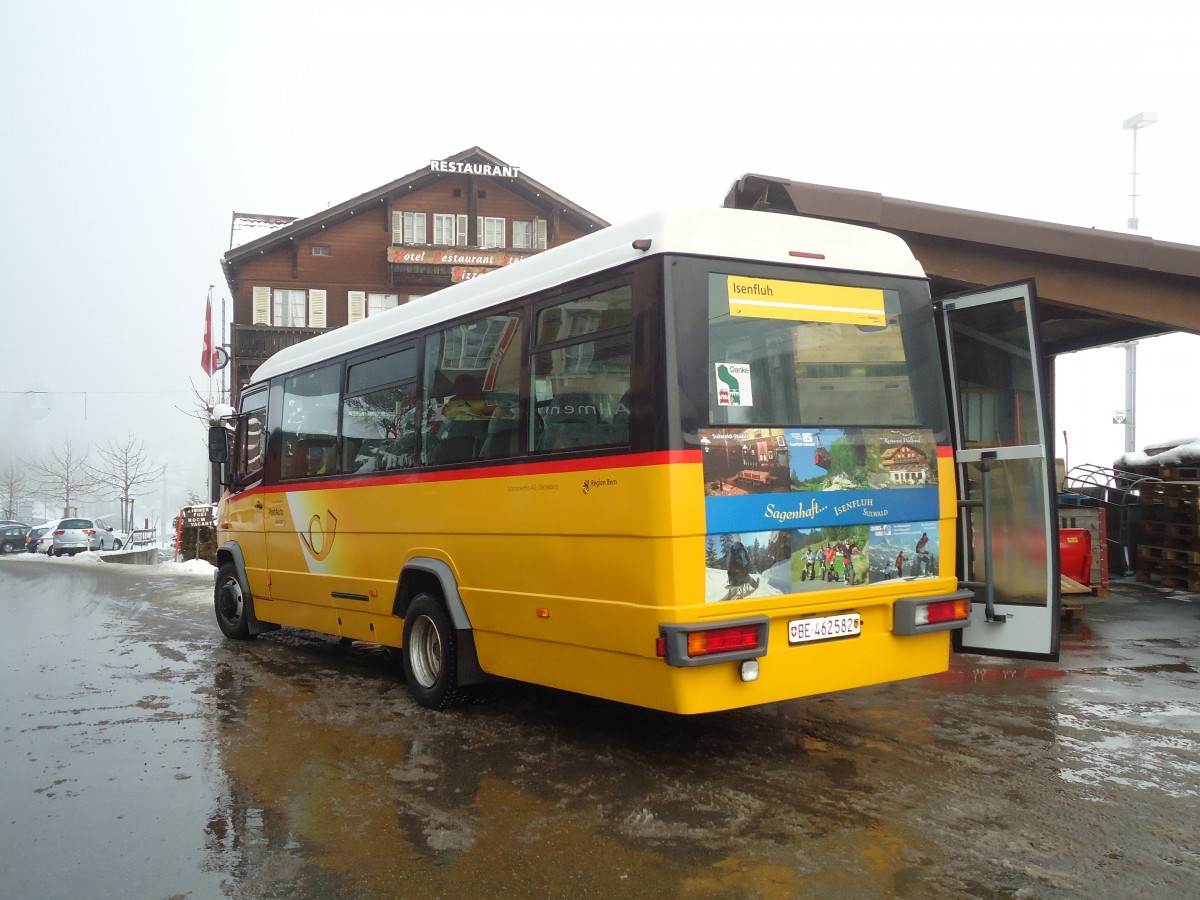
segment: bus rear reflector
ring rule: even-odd
[[[757,625],[741,625],[733,627],[691,632],[687,636],[687,648],[688,656],[694,658],[719,653],[755,648],[759,643],[759,629]]]

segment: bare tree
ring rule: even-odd
[[[9,519],[17,519],[18,505],[26,492],[27,487],[23,476],[11,460],[6,471],[0,473],[0,503],[3,507],[3,517]]]
[[[106,499],[117,500],[121,503],[121,530],[127,532],[133,531],[133,506],[137,490],[160,481],[166,466],[153,466],[147,459],[143,442],[136,440],[130,433],[122,444],[111,440],[107,445],[95,448],[102,461],[97,467],[87,466],[88,475],[96,486],[97,492]]]
[[[88,451],[79,447],[65,434],[60,445],[49,450],[46,458],[26,461],[25,465],[31,470],[43,493],[53,501],[61,503],[64,516],[71,516],[80,500],[87,496],[95,485],[87,465]]]

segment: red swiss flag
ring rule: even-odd
[[[211,299],[207,299],[206,304],[206,321],[201,363],[201,367],[207,374],[212,375],[218,368],[213,342],[211,310]]]

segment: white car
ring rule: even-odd
[[[123,540],[112,528],[97,520],[88,518],[61,519],[52,533],[51,551],[54,556],[71,555],[82,552],[120,549],[123,545]]]
[[[47,522],[36,546],[36,552],[48,555],[52,554],[54,532],[58,527],[61,520],[53,520]]]

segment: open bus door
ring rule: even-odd
[[[1053,470],[1043,359],[1037,326],[1035,284],[1030,280],[941,298],[936,305],[940,313],[945,362],[949,376],[960,511],[958,571],[960,581],[975,591],[970,628],[955,632],[955,649],[962,652],[1058,660],[1060,594]]]

